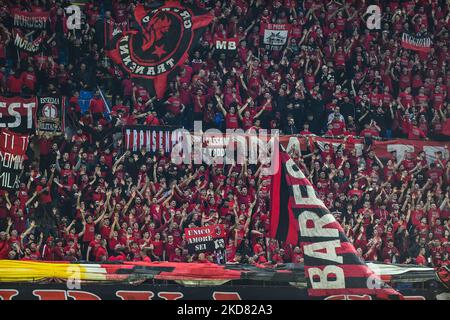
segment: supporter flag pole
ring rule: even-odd
[[[111,120],[111,114],[110,116],[111,110],[107,101],[104,95],[102,90],[101,90],[100,86],[97,86],[98,89],[101,97],[104,102],[108,112],[107,118],[108,116],[108,120]]]

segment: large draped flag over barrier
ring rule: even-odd
[[[299,244],[304,253],[304,262],[305,274],[308,287],[308,295],[312,297],[327,297],[337,295],[368,295],[382,299],[399,299],[403,296],[384,283],[358,256],[355,248],[345,235],[343,228],[320,199],[316,197],[315,190],[310,182],[282,147],[278,154],[279,170],[273,177],[271,196],[272,201],[270,235],[271,237],[294,245]]]
[[[156,95],[159,100],[165,93],[168,79],[173,73],[176,67],[184,63],[188,57],[189,52],[198,41],[205,27],[212,22],[213,16],[205,11],[197,8],[181,4],[177,1],[168,1],[157,6],[147,7],[143,5],[137,5],[134,11],[134,18],[138,26],[137,30],[126,31],[115,37],[108,55],[119,66],[137,83]]]

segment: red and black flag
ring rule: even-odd
[[[346,236],[340,224],[316,195],[314,187],[296,164],[284,150],[280,150],[279,155],[280,169],[273,177],[270,237],[296,245],[299,244],[304,254],[304,270],[310,297],[339,298],[358,295],[385,299],[395,298],[399,299],[403,296],[387,285],[359,258],[355,248]]]
[[[156,95],[159,100],[165,93],[168,79],[173,73],[176,68],[187,60],[189,52],[198,41],[205,27],[212,22],[213,16],[205,11],[194,7],[183,5],[176,1],[168,1],[157,6],[147,7],[143,5],[137,5],[134,11],[134,19],[139,28],[122,33],[114,39],[112,48],[109,52],[109,56],[115,63],[123,68],[126,74],[129,74],[133,81]]]
[[[22,134],[11,131],[8,129],[4,128],[0,130],[0,189],[5,190],[16,190],[19,186],[21,173],[23,169],[23,163],[26,158],[26,154],[29,143],[29,134]]]
[[[422,36],[412,35],[408,33],[404,33],[403,32],[401,41],[402,47],[408,49],[427,53],[431,51],[432,42],[431,38],[426,36]]]

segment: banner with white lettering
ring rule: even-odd
[[[49,22],[50,14],[49,12],[37,12],[17,11],[12,12],[13,19],[13,23],[14,27],[25,29],[29,29],[42,30],[46,29]]]
[[[139,125],[132,126],[123,126],[123,145],[125,150],[135,152],[140,151],[143,147],[148,152],[154,153],[161,149],[166,153],[170,153],[173,147],[182,140],[182,135],[177,132],[178,127],[151,126]]]
[[[13,190],[18,189],[20,182],[20,175],[23,168],[23,163],[28,146],[29,140],[29,136],[15,133],[7,129],[2,129],[0,132],[0,189]]]
[[[215,39],[215,49],[221,51],[236,51],[239,41],[240,40],[236,37],[232,37],[230,38],[219,38]]]
[[[18,33],[16,33],[14,44],[19,50],[22,50],[31,53],[35,53],[40,51],[43,49],[42,42],[42,38],[40,37],[34,41],[30,41],[23,37]]]
[[[263,43],[267,50],[272,50],[277,51],[282,50],[287,43],[288,37],[290,32],[291,26],[290,24],[279,24],[265,23],[261,25],[261,32],[263,39]]]
[[[423,52],[430,52],[432,43],[432,41],[430,37],[419,36],[415,36],[407,33],[403,33],[401,42],[403,47],[407,49]]]
[[[402,139],[394,139],[385,141],[373,140],[372,148],[379,159],[385,159],[392,158],[392,151],[396,152],[397,161],[401,161],[405,157],[405,152],[410,152],[415,158],[420,152],[424,152],[428,163],[435,162],[440,151],[443,159],[450,159],[450,154],[447,142]],[[311,151],[319,149],[324,150],[326,145],[332,146],[335,152],[341,147],[346,153],[356,148],[356,155],[358,156],[362,154],[364,143],[363,139],[358,138],[340,139],[316,137],[309,137],[308,144],[304,136],[282,136],[279,141],[286,149],[295,148],[305,152],[308,146]]]
[[[184,230],[187,243],[188,250],[190,253],[211,252],[225,249],[225,241],[226,233],[225,235],[224,225],[218,224],[220,225],[212,225],[203,227],[193,228],[185,228]]]
[[[0,128],[7,128],[15,132],[26,133],[30,133],[34,132],[35,128],[35,117],[37,106],[37,101],[35,97],[29,99],[25,99],[20,97],[14,97],[8,98],[0,96]]]
[[[278,153],[279,168],[278,173],[273,176],[271,195],[272,199],[270,237],[295,245],[299,244],[304,254],[304,265],[309,297],[322,297],[345,294],[369,295],[381,299],[399,299],[403,296],[384,283],[359,257],[353,244],[348,240],[342,227],[320,199],[316,197],[315,189],[300,169],[290,157],[287,152],[283,150]]]
[[[60,134],[64,132],[65,126],[65,97],[56,97],[46,96],[44,97],[38,97],[37,120],[37,129],[39,133],[43,133]]]

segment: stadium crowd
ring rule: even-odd
[[[103,33],[106,25],[132,26],[133,1],[86,1],[81,30],[69,31],[65,26],[65,1],[45,0],[24,1],[2,0],[0,4],[0,94],[7,96],[27,96],[39,94],[59,94],[69,97],[65,135],[58,136],[37,135],[32,139],[19,191],[13,193],[2,191],[0,198],[0,259],[119,261],[202,261],[220,259],[214,254],[190,255],[187,251],[183,228],[220,223],[226,224],[226,259],[228,263],[274,264],[303,261],[300,247],[284,244],[266,237],[270,222],[270,176],[261,176],[261,166],[175,165],[164,152],[122,152],[120,126],[136,124],[185,126],[190,129],[194,120],[202,120],[204,128],[280,129],[284,134],[320,135],[343,137],[351,135],[365,137],[364,153],[358,157],[353,150],[327,148],[304,153],[291,149],[291,156],[311,179],[319,195],[343,226],[362,259],[436,266],[449,264],[450,246],[450,164],[447,154],[437,153],[435,163],[428,163],[423,153],[417,155],[406,153],[404,158],[378,159],[371,148],[372,139],[394,138],[445,140],[442,129],[450,114],[449,27],[450,9],[447,0],[389,1],[269,0],[190,1],[213,12],[216,18],[203,35],[202,41],[169,84],[166,98],[158,101],[143,88],[136,85],[106,58]],[[50,29],[39,33],[45,50],[35,55],[16,50],[12,42],[17,29],[12,27],[9,13],[15,8],[37,12],[45,9],[51,12],[52,21]],[[288,44],[282,51],[266,51],[260,37],[260,22],[292,23]],[[401,48],[401,34],[405,31],[431,36],[433,44],[429,54]],[[383,13],[381,31],[369,30],[366,25],[366,7],[373,3],[380,5]],[[236,53],[215,50],[215,39],[236,37],[240,40]],[[86,112],[80,106],[80,94],[83,90],[95,92]],[[111,98],[111,113],[96,88],[102,88]]]

